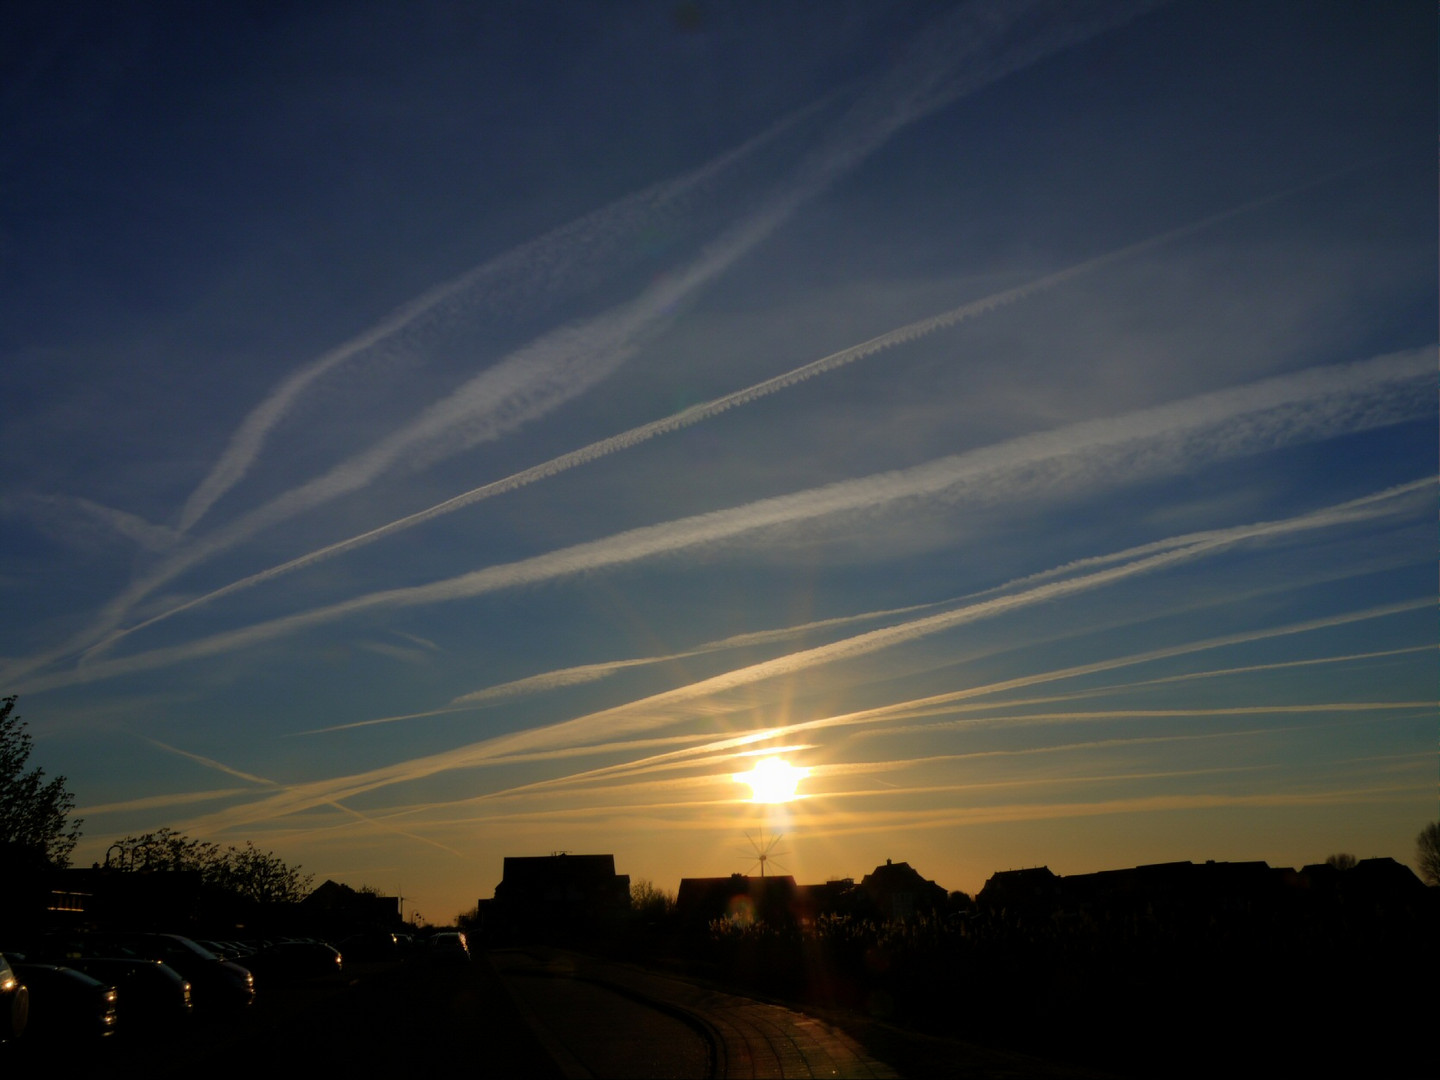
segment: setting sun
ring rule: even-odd
[[[752,801],[758,803],[783,803],[796,798],[798,783],[811,773],[809,767],[797,767],[778,757],[768,757],[758,762],[753,769],[747,772],[733,774],[732,779],[752,787]]]

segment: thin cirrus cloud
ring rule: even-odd
[[[243,780],[267,790],[273,790],[285,787],[275,781],[245,772],[206,756],[152,739],[146,739],[152,746],[167,753],[183,758],[208,769]],[[433,846],[459,857],[459,852],[431,838],[419,835],[379,821],[372,817],[333,799],[324,800],[324,804],[364,825]]]
[[[838,514],[868,513],[909,500],[1001,505],[1094,490],[1285,446],[1322,440],[1404,422],[1426,415],[1432,406],[1426,395],[1436,356],[1433,345],[1353,363],[1316,368],[1102,420],[1087,421],[915,466],[634,530],[511,563],[497,565],[425,585],[386,590],[169,647],[93,663],[76,670],[33,679],[21,688],[42,689],[159,668],[200,656],[217,655],[373,610],[415,607],[455,601],[740,538],[746,535]]]
[[[893,835],[914,829],[1117,814],[1150,813],[1158,810],[1351,805],[1411,796],[1424,787],[1414,783],[1377,781],[1366,786],[1351,785],[1341,789],[1299,785],[1284,791],[1261,793],[1241,791],[1166,795],[1142,794],[1085,800],[1076,798],[1082,788],[1095,784],[1115,785],[1131,782],[1275,772],[1267,767],[1236,766],[1230,767],[1019,780],[990,783],[927,785],[831,792],[793,801],[793,818],[811,840],[865,831]],[[510,832],[526,824],[562,821],[588,825],[600,833],[651,818],[668,830],[696,829],[713,832],[713,809],[747,801],[736,796],[622,803],[589,802],[585,805],[526,810],[504,807],[491,814],[455,813],[463,804],[442,803],[405,809],[393,816],[414,816],[448,810],[449,816],[422,821],[428,831],[459,829],[468,834],[477,826],[505,826]],[[935,810],[916,808],[889,810],[868,805],[858,810],[845,810],[836,805],[845,801],[948,793],[974,796],[1016,788],[1037,793],[1052,787],[1062,797],[1050,801],[994,802]],[[714,776],[645,783],[609,790],[609,794],[636,797],[703,791],[724,783]]]
[[[1030,282],[970,302],[898,328],[744,388],[573,450],[495,481],[471,489],[432,506],[258,572],[168,608],[110,636],[89,650],[87,656],[109,647],[123,637],[185,611],[357,549],[493,497],[503,495],[666,434],[670,434],[876,354],[1051,290],[1075,279],[1197,233],[1354,170],[1347,168],[1164,232],[1073,265]],[[199,550],[190,557],[199,562],[209,555]]]
[[[941,602],[818,621],[710,642],[683,653],[629,659],[546,672],[457,697],[447,708],[346,723],[297,733],[301,735],[329,734],[377,725],[449,714],[522,695],[542,693],[603,678],[619,670],[683,658],[746,644],[780,641],[813,632],[963,602]],[[1248,540],[1266,535],[1252,528],[1211,530],[1175,537],[1022,578],[964,599],[968,607],[987,597],[997,596],[1078,570],[1123,562],[1162,552],[1195,551],[1235,542],[1241,532]],[[1303,523],[1287,523],[1286,533],[1302,528],[1327,528],[1412,510],[1425,501],[1434,483],[1427,480],[1368,496],[1311,517]],[[1155,685],[1254,672],[1391,657],[1433,650],[1427,645],[1182,674],[1070,694],[1054,700],[1065,700]],[[680,702],[682,693],[695,692],[703,698],[717,687],[696,683],[696,690],[671,691],[646,701],[668,709]],[[646,702],[632,702],[621,708],[628,712]],[[1325,621],[1324,625],[1342,625],[1347,619]],[[1392,611],[1410,610],[1414,605],[1404,605]]]
[[[663,222],[686,215],[701,196],[709,196],[734,168],[782,137],[826,104],[823,100],[796,111],[753,138],[684,175],[641,189],[487,262],[413,300],[352,339],[292,371],[245,418],[233,434],[220,458],[186,501],[180,515],[179,532],[189,532],[227,492],[245,477],[262,453],[270,435],[318,380],[364,354],[402,339],[409,342],[432,335],[447,324],[472,315],[477,307],[490,312],[526,302],[539,293],[585,288],[616,268],[633,245],[634,238]]]
[[[741,741],[733,736],[680,750],[502,789],[461,799],[394,807],[376,814],[380,819],[423,817],[426,828],[447,823],[432,816],[438,813],[453,815],[465,809],[566,796],[634,794],[657,788],[656,784],[632,778],[678,769],[705,770],[703,775],[665,782],[667,787],[707,787],[729,779],[722,766],[739,756],[790,752],[811,747],[766,745],[761,750],[732,751]],[[1276,736],[1302,730],[1293,726],[1100,738],[1045,746],[986,750],[879,761],[848,762],[811,765],[814,781],[853,776],[868,777],[945,763],[987,762],[997,758],[1082,756],[1089,760],[1109,751]],[[826,788],[807,797],[831,801],[837,798],[912,795],[921,792],[973,792],[982,788],[1122,780],[1128,782],[1159,777],[1206,775],[1274,766],[1254,766],[1112,774],[1100,777],[1063,772],[1054,775],[980,783],[917,786],[888,785],[884,791]],[[1315,707],[1321,711],[1359,713],[1365,723],[1373,723],[1370,713],[1412,703],[1322,703]],[[1247,710],[1184,710],[1187,718],[1210,718],[1252,713],[1263,714],[1276,711],[1261,707]],[[862,737],[925,730],[891,726],[881,730],[862,730],[851,733]],[[746,735],[746,741],[780,739],[783,728]],[[1415,755],[1400,755],[1395,765],[1402,770],[1414,763]],[[603,753],[628,748],[623,744],[606,744]],[[514,811],[485,820],[512,821]],[[636,740],[634,750],[650,745],[653,740]],[[985,717],[969,721],[977,729],[985,726]],[[472,814],[449,822],[476,820]]]
[[[488,687],[458,696],[445,708],[373,718],[291,733],[296,737],[332,733],[405,721],[457,714],[526,696],[546,693],[569,687],[582,686],[605,679],[620,671],[645,667],[726,650],[772,643],[812,633],[942,606],[945,601],[870,611],[766,630],[748,632],[701,644],[681,652],[642,657],[633,657],[551,670]]]
[[[192,543],[131,584],[106,605],[88,628],[59,649],[10,669],[13,678],[106,638],[142,598],[186,571],[266,529],[362,487],[399,464],[421,466],[511,432],[581,394],[614,371],[690,297],[763,242],[802,207],[912,123],[1004,77],[1137,17],[1156,5],[1145,0],[1127,5],[1012,0],[969,5],[939,18],[918,35],[898,63],[861,93],[818,145],[751,215],[729,228],[690,265],[649,287],[632,301],[578,325],[559,327],[505,358],[364,451]],[[293,375],[244,423],[221,462],[191,498],[183,517],[192,524],[252,463],[270,429],[314,378],[355,353],[344,346]],[[385,337],[384,327],[405,325],[403,310],[370,335],[362,335],[360,347]],[[436,304],[420,300],[417,311],[429,312]]]
[[[580,744],[601,734],[607,741],[677,723],[685,716],[676,706],[809,668],[863,656],[971,622],[1099,588],[1217,552],[1238,543],[1357,521],[1356,507],[1345,504],[1295,518],[1236,528],[1225,538],[1190,544],[1177,537],[1177,549],[1071,579],[1032,587],[1016,595],[997,598],[766,661],[629,703],[544,727],[521,731],[349,776],[297,785],[277,795],[193,822],[196,829],[213,830],[267,820],[400,783],[458,769],[473,768],[514,753]],[[921,716],[953,708],[968,699],[1265,638],[1301,633],[1414,610],[1432,601],[1412,601],[1275,628],[1244,632],[1012,679],[856,712],[769,729],[760,738],[791,737],[824,728],[868,725]],[[1378,517],[1385,509],[1372,506],[1371,512]]]
[[[1276,714],[1408,712],[1431,707],[1429,702],[1348,702],[1204,709],[1099,710],[1040,713],[999,713],[994,711],[1066,701],[1154,682],[1115,684],[1083,692],[994,702],[985,699],[1039,686],[1263,640],[1311,633],[1364,621],[1381,619],[1428,606],[1428,601],[1410,601],[1259,630],[1222,636],[1066,668],[1055,669],[915,699],[897,701],[853,713],[834,715],[726,737],[635,760],[509,788],[475,798],[480,801],[499,796],[676,767],[693,767],[698,760],[742,746],[769,742],[828,729],[852,729],[851,738],[870,738],[917,732],[933,732],[948,727],[972,729],[1020,724],[1145,719],[1167,716],[1188,718]],[[587,747],[582,743],[567,748],[568,754],[603,754],[625,749],[628,743],[608,742]],[[965,713],[964,719],[933,720],[922,726],[909,726],[895,721],[951,716]],[[506,763],[517,759],[503,752],[497,757],[469,765]],[[669,717],[677,721],[683,717],[675,711],[675,696],[665,702]],[[771,675],[757,666],[739,674],[760,678]],[[606,720],[604,713],[580,719],[592,722]],[[1323,658],[1315,662],[1344,661],[1352,657]],[[634,747],[649,746],[650,740],[634,740]],[[991,754],[1012,754],[1032,751],[1003,750]],[[676,696],[692,688],[678,688]]]
[[[917,809],[885,810],[869,807],[854,811],[833,811],[806,817],[807,835],[819,839],[874,833],[888,834],[926,829],[941,829],[989,824],[1007,824],[1111,815],[1130,815],[1191,810],[1245,809],[1356,805],[1410,795],[1417,791],[1413,785],[1380,785],[1342,789],[1319,787],[1276,793],[1247,793],[1152,795],[1083,801],[1010,803],[934,810]]]

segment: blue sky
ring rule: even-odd
[[[1248,859],[1296,866],[1341,850],[1409,859],[1414,833],[1435,815],[1436,13],[1424,4],[986,2],[967,4],[339,4],[14,7],[4,62],[0,485],[0,693],[18,693],[42,766],[67,775],[85,816],[85,862],[121,835],[168,825],[223,842],[257,841],[324,877],[404,891],[426,916],[444,919],[493,890],[504,854],[613,850],[620,870],[672,889],[680,877],[749,869],[745,831],[784,832],[785,866],[804,879],[862,874],[888,856],[972,892],[993,870],[1044,863],[1062,874],[1167,859]],[[760,808],[730,776],[768,753],[811,768],[796,803]]]

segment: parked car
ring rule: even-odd
[[[176,970],[158,960],[104,957],[82,957],[68,961],[69,966],[114,986],[119,996],[119,1014],[124,1038],[134,1034],[172,1031],[188,1023],[192,1015],[191,984]]]
[[[105,940],[85,933],[52,932],[39,935],[23,945],[25,961],[58,965],[75,969],[115,987],[119,997],[119,1013],[122,1029],[126,1034],[171,1029],[188,1021],[192,1012],[191,985],[178,971],[160,961],[131,955],[117,956],[95,955],[106,948]]]
[[[291,940],[273,943],[258,950],[246,958],[246,965],[261,982],[262,986],[270,982],[285,983],[340,974],[343,967],[342,953],[330,945],[312,940]]]
[[[73,968],[40,963],[18,962],[11,966],[30,992],[30,1012],[26,1041],[39,1040],[53,1044],[76,1043],[82,1045],[114,1034],[117,1023],[117,994],[115,988]]]
[[[0,1043],[12,1041],[19,1038],[25,1031],[28,1023],[29,997],[28,989],[15,974],[4,954],[0,954]]]
[[[191,984],[191,997],[196,1011],[212,1013],[247,1007],[253,1003],[255,995],[253,976],[249,969],[220,958],[182,935],[149,933],[122,934],[106,933],[87,936],[87,949],[94,955],[161,961],[181,974]]]

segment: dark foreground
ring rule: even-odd
[[[258,1080],[295,1076],[443,1075],[462,1063],[502,1076],[559,1077],[559,1072],[486,962],[444,966],[415,961],[402,964],[353,964],[341,975],[266,990],[244,1014],[210,1018],[197,1015],[187,1029],[160,1038],[128,1038],[122,1028],[92,1047],[27,1045],[0,1048],[0,1073],[11,1072],[3,1066],[6,1050],[19,1075],[75,1075],[88,1071],[155,1077],[254,1077]]]
[[[152,1077],[239,1077],[441,1075],[455,1072],[524,1077],[664,1077],[963,1076],[980,1080],[1027,1076],[1073,1077],[1098,1075],[954,1041],[918,1035],[849,1015],[816,1016],[637,967],[551,949],[522,949],[477,954],[472,963],[354,964],[338,976],[271,988],[240,1016],[205,1018],[165,1037],[127,1038],[122,1030],[92,1046],[25,1044],[0,1048],[0,1073],[19,1075],[119,1074]]]

